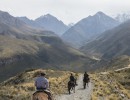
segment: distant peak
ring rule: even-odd
[[[45,14],[47,15],[43,15],[39,18],[56,18],[50,14]]]
[[[109,16],[105,14],[104,13],[100,11],[98,12],[97,12],[94,16],[99,18]]]
[[[95,14],[105,15],[104,14],[104,13],[100,11]]]
[[[51,14],[47,14],[43,16],[50,16],[48,17],[52,16],[51,17],[53,16]]]

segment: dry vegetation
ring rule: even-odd
[[[92,96],[92,100],[129,100],[130,98],[130,69],[125,69],[127,70],[122,69],[124,70],[117,71],[105,72],[94,74],[92,76],[93,82],[94,84],[94,88]]]
[[[67,91],[67,84],[70,73],[71,73],[73,72],[65,71],[61,71],[45,70],[40,69],[36,70],[29,70],[18,75],[6,81],[1,84],[2,86],[0,88],[0,100],[30,100],[32,95],[35,91],[35,89],[34,82],[35,78],[39,72],[39,71],[43,71],[47,73],[47,76],[45,76],[49,79],[50,83],[50,87],[51,91],[55,96],[55,94],[59,94],[63,93]]]

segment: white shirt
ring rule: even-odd
[[[39,76],[41,77],[37,77],[35,81],[35,86],[38,88],[43,88],[48,89],[49,87],[49,82],[45,77]]]

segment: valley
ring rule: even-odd
[[[94,14],[84,18],[80,20],[76,23],[67,25],[60,20],[56,17],[50,14],[43,15],[33,20],[26,17],[15,17],[8,13],[9,12],[0,11],[0,100],[31,100],[33,94],[36,90],[34,85],[34,81],[39,72],[46,72],[50,83],[50,89],[52,93],[56,100],[106,100],[129,100],[130,98],[130,48],[130,23],[129,16],[124,16],[124,21],[121,15],[114,18],[100,11]],[[78,80],[78,85],[76,88],[76,93],[72,93],[71,95],[68,95],[67,86],[71,72],[75,75]],[[91,79],[89,85],[86,90],[82,90],[82,84],[83,74],[86,70],[89,74]]]

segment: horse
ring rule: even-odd
[[[75,82],[69,81],[68,84],[68,89],[69,95],[73,89],[74,94],[75,92],[75,86],[76,86]]]
[[[89,78],[84,78],[83,81],[83,86],[85,90],[86,88],[86,83],[88,87],[88,82],[89,84],[90,80]]]
[[[33,95],[33,96],[32,100],[49,100],[48,97],[48,96],[45,92],[41,91],[36,91]]]

